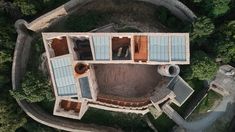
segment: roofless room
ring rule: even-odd
[[[128,37],[112,37],[112,59],[115,60],[130,60],[131,58],[131,39]]]

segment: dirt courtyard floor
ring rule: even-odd
[[[152,93],[157,85],[161,79],[161,77],[158,73],[157,70],[157,66],[147,65],[143,65],[123,64],[96,64],[95,67],[95,72],[98,84],[99,92],[102,94],[114,95],[124,97],[130,98],[133,97],[139,97],[148,95],[148,93]]]

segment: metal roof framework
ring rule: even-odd
[[[171,60],[174,61],[186,61],[186,42],[185,37],[181,36],[171,36]]]
[[[75,79],[73,75],[73,73],[72,58],[69,56],[63,56],[65,57],[55,58],[54,58],[50,60],[51,62],[55,80],[57,90],[57,94],[60,96],[68,96],[77,95],[77,89],[75,83]]]
[[[169,62],[169,37],[167,36],[149,36],[149,60],[154,61],[165,62]]]
[[[98,36],[99,35],[95,36],[92,37],[95,55],[96,60],[109,60],[110,58],[110,37],[108,36],[102,36],[104,35],[100,36],[102,35]]]
[[[147,60],[145,64],[189,64],[190,55],[189,52],[189,34],[187,33],[68,33],[64,32],[66,33],[43,33],[44,38],[47,40],[53,39],[53,38],[66,36],[69,42],[70,43],[69,39],[72,37],[80,37],[84,36],[89,38],[90,42],[90,46],[92,50],[92,55],[94,59],[92,60],[73,60],[78,62],[93,63],[140,63],[134,61],[134,36],[147,36],[148,40],[147,39],[148,45],[148,55]],[[131,60],[113,60],[112,57],[112,38],[115,37],[130,37],[131,39]],[[73,52],[73,50],[70,44],[69,43],[70,52]]]
[[[176,96],[177,97],[175,97],[173,102],[177,105],[180,106],[192,95],[194,91],[180,76],[175,76],[177,77],[174,77],[168,85],[167,87],[171,90],[173,91]]]
[[[83,78],[79,78],[79,80],[81,91],[82,97],[85,98],[92,99],[90,88],[88,77],[81,77]]]

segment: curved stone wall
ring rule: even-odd
[[[25,113],[33,119],[45,125],[59,129],[69,131],[82,131],[80,130],[87,131],[121,131],[114,128],[95,125],[93,124],[88,124],[80,123],[77,121],[59,117],[55,116],[52,115],[44,111],[38,106],[36,104],[32,104],[25,101],[21,101],[17,100],[17,102],[20,106],[25,112]],[[27,25],[27,22],[23,20],[18,20],[15,25],[18,34],[14,55],[12,71],[12,83],[13,89],[17,89],[20,88],[20,83],[26,69],[26,67],[30,50],[31,40],[32,42],[32,37],[25,32],[23,30],[24,25]]]
[[[202,118],[197,120],[189,121],[187,121],[180,116],[172,107],[167,104],[163,106],[163,112],[175,122],[181,127],[185,129],[187,130],[185,131],[192,131],[194,132],[203,131],[214,123],[219,117],[223,116],[224,113],[229,109],[229,105],[231,105],[233,101],[234,98],[233,95],[231,95],[223,97],[223,100],[218,104],[214,110],[213,110],[208,114]]]
[[[39,32],[48,27],[55,22],[72,12],[76,8],[78,8],[88,3],[93,0],[70,0],[70,1],[51,11],[39,17],[28,24],[27,27],[29,29],[36,32]]]
[[[51,11],[45,14],[34,20],[27,25],[27,28],[33,31],[38,32],[48,27],[54,22],[59,21],[57,20],[69,14],[74,11],[75,8],[78,8],[94,0],[70,0],[70,1]],[[139,1],[145,2],[153,4],[157,6],[162,6],[168,9],[169,9],[170,12],[175,15],[179,18],[184,21],[189,21],[189,22],[193,21],[196,17],[196,15],[187,7],[184,4],[177,0],[136,0]]]
[[[59,20],[68,14],[74,11],[74,9],[86,4],[93,0],[70,0],[70,1],[59,7],[51,11],[29,23],[23,20],[16,21],[15,26],[18,34],[15,48],[12,69],[12,86],[14,90],[20,88],[20,83],[26,69],[28,59],[32,40],[34,38],[27,33],[27,29],[40,33],[40,32],[48,27],[53,23]],[[59,117],[51,115],[43,110],[38,106],[36,104],[32,104],[25,101],[21,101],[17,100],[18,103],[28,116],[41,123],[48,126],[68,131],[82,131],[80,130],[87,131],[122,131],[117,129],[109,127],[99,126],[92,124],[88,124],[80,123],[77,121]],[[176,13],[172,12],[177,16],[183,20],[192,20],[195,16],[189,9],[182,5],[177,8],[181,8],[181,14],[179,9]],[[167,4],[158,0],[141,0],[139,1],[149,2],[156,5],[160,5],[164,6],[169,9],[171,9],[170,5],[180,5],[174,3],[169,0],[164,0],[168,2]],[[186,13],[188,15],[181,15]]]
[[[196,16],[189,8],[179,1],[177,0],[137,0],[140,1],[151,3],[157,6],[162,6],[166,8],[173,14],[179,18],[184,21],[193,22],[196,17]]]

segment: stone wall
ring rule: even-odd
[[[28,34],[26,28],[35,32],[39,32],[47,28],[52,24],[75,10],[76,9],[93,0],[70,0],[70,1],[59,7],[51,11],[29,23],[23,20],[16,21],[15,26],[18,34],[15,48],[12,69],[12,86],[14,90],[20,88],[20,84],[26,70],[27,63],[33,38],[33,37]],[[67,131],[115,131],[122,131],[117,129],[109,127],[100,126],[92,124],[86,124],[80,123],[76,121],[54,116],[44,111],[38,106],[34,104],[29,103],[25,101],[21,101],[17,100],[17,101],[20,106],[25,112],[25,113],[33,119],[45,125],[59,129]],[[157,5],[161,5],[171,10],[171,12],[183,20],[190,20],[196,16],[193,13],[181,3],[177,1],[165,0],[160,1],[158,0],[139,0],[151,3]],[[172,10],[176,8],[183,8],[176,11]],[[175,7],[175,5],[179,5],[179,7]],[[184,11],[180,13],[180,10]],[[186,13],[188,15],[182,15]]]
[[[193,22],[196,17],[196,15],[186,6],[178,0],[137,0],[140,1],[151,3],[157,6],[162,6],[166,8],[173,14],[179,18],[184,21]]]
[[[70,0],[70,1],[51,11],[39,17],[28,24],[27,27],[29,29],[36,32],[42,31],[43,29],[47,28],[55,22],[72,12],[76,8],[78,8],[85,4],[93,0]]]

